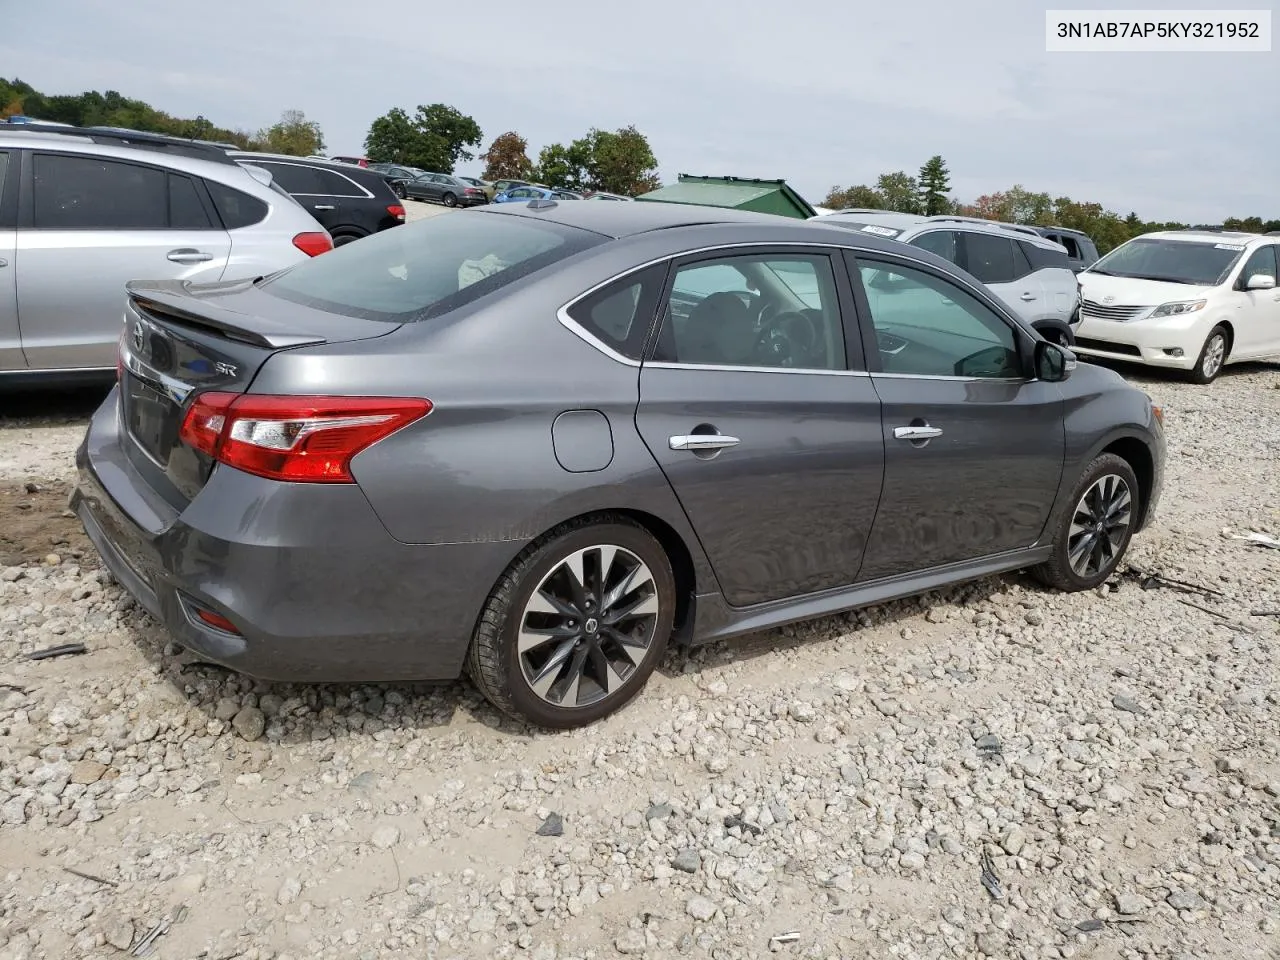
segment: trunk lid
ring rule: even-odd
[[[265,295],[249,280],[195,285],[184,281],[127,284],[128,297],[120,343],[120,417],[128,438],[124,447],[131,462],[176,509],[182,509],[207,481],[215,463],[210,458],[180,442],[179,433],[186,411],[196,396],[209,390],[245,393],[263,364],[276,352],[308,346],[373,338],[394,332],[401,324],[331,314]]]

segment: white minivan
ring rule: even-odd
[[[1192,229],[1149,233],[1126,242],[1077,275],[1082,289],[1081,319],[1073,349],[1080,354],[1183,370],[1191,381],[1204,384],[1214,380],[1227,363],[1280,357],[1280,290],[1277,286],[1280,236]]]

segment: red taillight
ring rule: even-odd
[[[256,475],[281,481],[354,483],[349,467],[353,457],[364,449],[432,411],[431,401],[417,398],[274,396],[208,392],[200,395],[186,413],[180,432],[180,440],[219,462]]]
[[[293,245],[309,256],[314,257],[333,249],[332,240],[328,233],[320,232],[303,232],[293,237]]]
[[[220,630],[238,635],[241,635],[241,631],[227,618],[219,614],[200,608],[196,609],[196,615],[199,620],[208,625]]]
[[[403,220],[406,216],[406,212],[404,206],[397,204],[393,205],[388,205],[386,209],[389,215],[397,219]]]

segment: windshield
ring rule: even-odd
[[[522,217],[476,212],[426,219],[375,234],[296,265],[262,283],[263,290],[281,298],[330,312],[397,322],[421,321],[451,311],[533,272],[606,240],[605,236],[549,222]]]
[[[1150,238],[1136,238],[1115,249],[1088,268],[1089,273],[1171,282],[1202,286],[1215,286],[1222,282],[1246,248],[1244,244],[1226,242],[1190,241]]]

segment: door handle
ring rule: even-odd
[[[896,439],[914,441],[928,440],[942,435],[942,429],[926,425],[911,425],[894,427],[894,435]]]
[[[1036,297],[1033,293],[1029,292],[1024,292],[1020,297],[1021,300],[1026,301],[1030,301],[1036,299]]]
[[[327,211],[335,209],[334,205],[315,205],[312,209],[318,210],[322,210]]]
[[[733,446],[740,443],[740,438],[718,434],[694,434],[692,435],[678,435],[669,437],[669,448],[674,451],[693,451],[716,450]]]
[[[6,259],[0,258],[0,268],[6,267],[8,265],[8,261]]]
[[[214,259],[212,254],[192,248],[183,248],[170,251],[167,255],[167,259],[174,262],[181,263],[190,263],[205,262]]]

